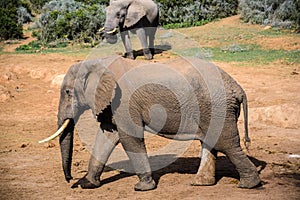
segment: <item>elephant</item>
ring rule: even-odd
[[[235,166],[240,175],[239,188],[253,188],[259,186],[261,182],[257,169],[241,148],[237,123],[240,113],[241,105],[243,105],[245,136],[243,142],[251,142],[248,133],[248,107],[246,94],[240,85],[228,74],[220,68],[209,62],[196,58],[179,58],[163,63],[127,59],[122,57],[109,57],[106,58],[80,62],[70,67],[62,83],[58,113],[58,131],[48,138],[39,142],[46,142],[59,136],[62,159],[62,164],[65,178],[68,182],[72,179],[71,170],[74,127],[82,113],[86,110],[91,109],[94,117],[100,125],[86,175],[71,187],[94,188],[100,187],[100,177],[110,155],[118,143],[121,143],[129,158],[139,179],[134,188],[137,192],[155,189],[157,185],[153,179],[144,141],[144,134],[145,130],[166,138],[178,140],[197,140],[201,142],[201,159],[198,171],[191,183],[193,186],[215,185],[215,167],[217,152],[223,152]]]
[[[129,35],[129,31],[133,33],[137,34],[142,46],[145,59],[149,60],[153,59],[154,51],[154,43],[155,35],[159,21],[159,15],[158,6],[151,0],[111,0],[109,5],[106,9],[106,18],[104,26],[100,32],[103,32],[106,39],[108,43],[113,44],[117,43],[117,27],[119,27],[120,32],[122,41],[126,50],[125,57],[132,59],[135,59]]]

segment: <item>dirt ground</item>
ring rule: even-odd
[[[190,182],[197,171],[200,160],[199,155],[200,144],[194,141],[185,153],[172,164],[153,173],[158,186],[156,190],[145,192],[135,192],[133,186],[138,180],[137,176],[108,168],[101,177],[103,185],[99,188],[91,190],[71,189],[71,184],[86,173],[89,157],[89,153],[76,134],[75,141],[72,171],[74,179],[70,184],[65,182],[62,170],[59,146],[57,139],[46,144],[38,144],[38,141],[50,135],[57,129],[56,118],[59,96],[59,75],[64,74],[71,65],[85,58],[81,55],[52,53],[24,54],[6,53],[0,55],[0,175],[0,199],[197,199],[201,200],[211,199],[300,199],[300,73],[300,66],[296,63],[289,63],[278,61],[262,66],[248,67],[244,66],[239,67],[237,63],[215,63],[236,79],[243,87],[248,95],[250,135],[252,142],[248,155],[256,165],[263,183],[262,187],[250,190],[237,188],[238,176],[233,166],[224,155],[218,154],[216,175],[218,181],[215,186],[199,187],[190,186]],[[292,44],[300,44],[299,36],[295,36],[291,40],[284,38],[275,42],[262,40],[258,42],[267,46],[284,48],[283,42],[289,49]],[[169,140],[153,137],[151,141],[147,141],[148,150]],[[210,26],[226,26],[228,21],[224,20],[219,23],[202,27],[193,28],[200,32],[206,30]],[[156,56],[156,60],[169,54],[165,52]],[[241,135],[243,133],[242,118],[239,122]]]

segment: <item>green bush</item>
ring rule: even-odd
[[[69,1],[65,0],[52,0],[43,6],[44,11],[39,20],[41,30],[39,34],[39,38],[44,44],[58,40],[62,40],[67,41],[74,40],[78,42],[84,42],[91,43],[91,45],[95,45],[98,41],[98,37],[97,33],[100,27],[102,27],[105,19],[105,5],[95,4],[90,5],[79,2],[73,0]]]
[[[7,0],[5,1],[1,0],[0,3],[0,40],[15,39],[17,39],[22,38],[23,34],[22,29],[22,24],[18,22],[18,8],[21,4],[22,3],[18,0]]]
[[[41,47],[41,43],[38,41],[33,41],[28,44],[19,46],[20,47],[16,48],[16,51],[32,51],[39,50]]]
[[[50,1],[51,0],[29,0],[30,2],[31,7],[34,12],[39,13],[40,13],[42,9],[45,4],[46,3]]]
[[[31,6],[29,0],[1,0],[0,3],[0,40],[14,39],[18,39],[22,38],[23,34],[22,27],[23,23],[27,23],[31,21],[32,19],[32,15]]]
[[[68,43],[66,42],[61,41],[57,41],[51,42],[45,45],[42,44],[41,41],[35,40],[37,41],[33,41],[28,44],[22,45],[17,48],[16,47],[16,52],[24,52],[28,53],[40,51],[44,50],[48,50],[49,48],[53,49],[52,48],[60,49],[58,48],[64,48],[68,47]]]
[[[169,24],[176,24],[180,26],[178,27],[183,27],[199,25],[203,24],[203,22],[211,21],[213,20],[230,16],[237,14],[238,0],[191,0],[181,1],[157,0],[160,10],[161,15],[160,18],[160,23],[165,27],[169,27]]]
[[[264,1],[260,0],[240,0],[240,4],[239,7],[242,19],[246,22],[254,23],[257,24],[270,25],[274,27],[287,28],[295,28],[299,29],[300,23],[300,1],[288,0],[268,0]]]

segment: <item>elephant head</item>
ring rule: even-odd
[[[106,38],[109,43],[113,44],[117,42],[117,37],[116,35],[117,31],[117,27],[119,27],[121,31],[128,29],[135,28],[139,28],[138,23],[144,16],[149,22],[153,22],[157,16],[157,7],[155,3],[151,0],[111,0],[109,5],[106,9],[106,20],[103,30]]]
[[[63,169],[66,181],[72,180],[71,171],[74,127],[80,116],[85,110],[90,109],[93,111],[94,116],[100,115],[111,102],[114,92],[116,84],[112,73],[104,67],[98,59],[97,61],[87,61],[76,64],[71,67],[65,77],[61,87],[60,99],[57,118],[58,118],[58,126],[59,128],[57,132],[44,140],[40,141],[40,143],[51,140],[60,135],[60,143]]]

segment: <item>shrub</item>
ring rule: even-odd
[[[39,20],[41,31],[39,35],[39,38],[44,44],[58,40],[65,40],[63,41],[75,40],[79,42],[88,42],[94,44],[96,43],[98,39],[97,32],[104,22],[105,18],[105,5],[95,4],[90,5],[79,2],[72,0],[53,0],[45,4],[43,8],[44,11]]]
[[[13,39],[18,39],[22,38],[23,34],[22,27],[23,23],[27,23],[31,21],[32,17],[32,14],[29,1],[27,0],[9,0],[3,1],[4,0],[0,1],[0,40]]]
[[[39,13],[41,13],[39,12],[43,9],[42,8],[45,4],[46,3],[50,1],[51,0],[29,0],[31,5],[31,8],[35,11],[33,12]]]
[[[28,53],[35,52],[39,51],[46,50],[49,48],[64,48],[68,46],[68,44],[67,42],[63,42],[57,41],[51,42],[46,45],[43,45],[40,40],[39,42],[37,39],[37,41],[33,41],[27,44],[19,46],[16,50],[18,52],[24,52]]]
[[[31,13],[28,12],[28,9],[22,6],[19,6],[17,10],[18,20],[18,24],[20,24],[27,23],[32,21],[32,17]]]
[[[5,1],[0,1],[0,40],[4,40],[16,38],[16,39],[21,38],[22,38],[23,34],[22,29],[22,24],[18,23],[18,8],[21,4],[19,0],[7,0]]]
[[[239,11],[240,9],[241,16],[244,21],[247,22],[266,25],[270,25],[275,27],[288,28],[299,28],[300,24],[300,1],[288,0],[264,0],[266,1],[258,0],[240,0]]]
[[[42,47],[41,46],[40,42],[36,41],[33,41],[28,44],[22,45],[16,48],[16,51],[33,51],[38,50]]]
[[[161,13],[160,20],[161,25],[165,26],[169,24],[181,24],[182,27],[190,26],[194,26],[200,24],[204,24],[198,22],[205,22],[234,15],[237,14],[238,0],[195,0],[179,1],[157,0]]]
[[[81,2],[85,4],[91,5],[96,4],[109,5],[110,0],[78,0],[76,1]]]

